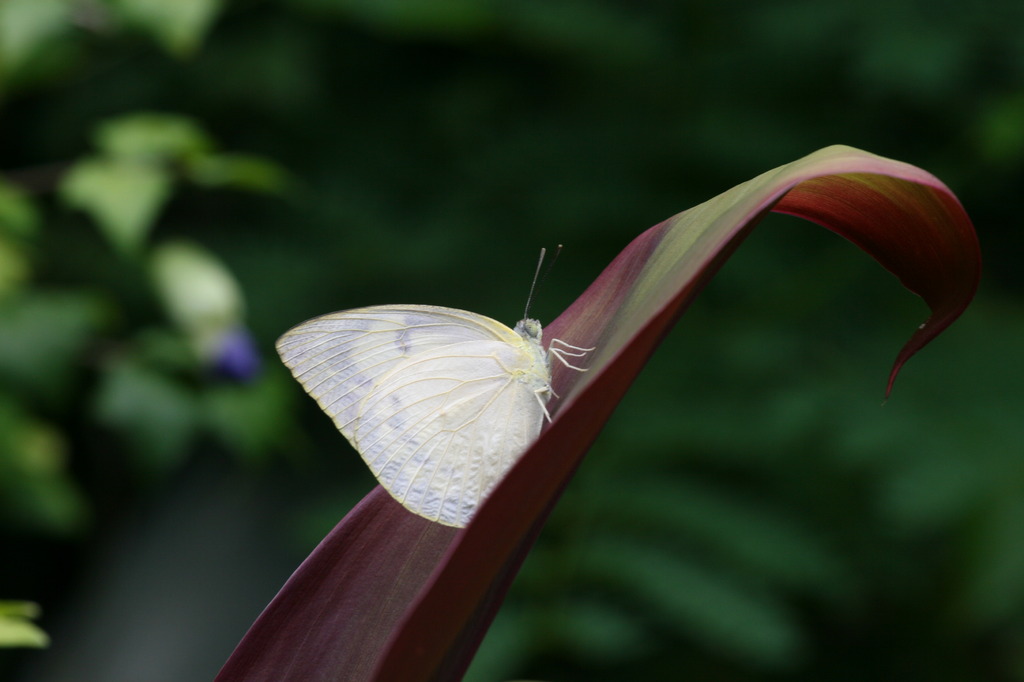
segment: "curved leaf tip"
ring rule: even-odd
[[[967,307],[977,291],[981,273],[980,245],[970,219],[960,203],[946,185],[929,173],[898,162],[872,157],[884,163],[874,172],[853,172],[813,178],[797,184],[780,199],[772,210],[811,220],[839,234],[860,247],[896,276],[907,289],[920,296],[932,311],[928,319],[920,325],[899,352],[889,375],[885,395],[889,397],[899,371],[910,358],[947,328]],[[851,149],[848,154],[860,156],[866,153]],[[880,172],[891,165],[890,174]]]

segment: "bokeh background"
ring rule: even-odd
[[[293,568],[374,483],[353,451],[277,362],[272,341],[290,326],[316,314],[370,304],[417,302],[471,309],[510,323],[520,317],[538,249],[566,245],[532,312],[551,320],[643,229],[747,179],[831,143],[848,144],[930,169],[955,190],[976,222],[987,264],[981,294],[961,321],[907,366],[890,401],[881,405],[885,379],[895,352],[927,313],[923,305],[859,250],[808,222],[772,215],[739,250],[662,346],[592,450],[523,569],[466,679],[1024,680],[1024,390],[1020,196],[1024,181],[1024,4],[1014,0],[963,3],[907,0],[736,2],[585,0],[0,0],[0,598],[38,602],[51,648],[0,651],[0,677],[12,680],[209,680]]]

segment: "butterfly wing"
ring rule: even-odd
[[[340,431],[352,442],[352,423],[356,418],[358,404],[372,389],[378,380],[408,358],[433,349],[464,341],[492,340],[514,342],[516,334],[498,322],[473,313],[435,306],[398,305],[361,308],[316,317],[292,328],[277,341],[277,351],[295,377],[333,420]]]
[[[383,486],[407,508],[423,516],[448,525],[464,526],[503,475],[540,433],[544,412],[537,390],[546,396],[547,380],[540,376],[531,383],[518,369],[526,369],[530,361],[523,347],[492,341],[464,342],[418,355],[395,368],[377,384],[362,402],[354,444]]]
[[[377,306],[323,316],[298,325],[279,339],[277,348],[286,365],[360,453],[382,485],[410,511],[448,525],[465,525],[482,499],[539,433],[544,411],[550,377],[543,351],[500,323],[475,313],[431,306]]]

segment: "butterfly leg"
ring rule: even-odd
[[[551,343],[556,343],[560,344],[564,347],[572,350],[584,352],[584,353],[589,352],[596,350],[596,347],[585,348],[576,346],[557,338],[553,338]]]
[[[552,420],[546,406],[546,402],[543,397],[543,394],[548,393],[554,394],[550,387],[546,386],[535,390],[534,393],[543,412],[545,418],[550,424]]]
[[[552,339],[549,349],[549,353],[560,361],[566,367],[580,372],[587,371],[587,368],[583,368],[573,365],[565,357],[579,358],[584,357],[596,348],[584,348],[572,345],[559,339]],[[561,347],[555,347],[556,343],[561,344]]]

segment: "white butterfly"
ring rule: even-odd
[[[446,525],[465,527],[481,503],[519,457],[537,439],[545,418],[551,420],[545,405],[552,396],[550,356],[575,370],[565,356],[579,358],[591,351],[554,339],[549,350],[543,349],[541,323],[526,317],[512,329],[488,317],[457,309],[420,305],[389,305],[356,309],[320,316],[296,326],[279,339],[276,347],[285,364],[360,454],[383,487],[409,511]]]

